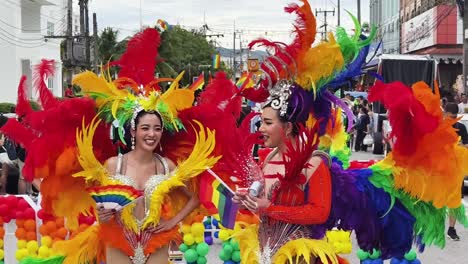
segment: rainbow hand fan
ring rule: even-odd
[[[142,197],[143,193],[130,186],[124,185],[108,185],[104,186],[95,186],[87,188],[87,190],[91,196],[95,201],[98,207],[103,205],[105,209],[114,209],[118,211],[122,209],[126,206],[134,202],[138,199]]]

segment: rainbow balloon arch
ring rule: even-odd
[[[56,217],[46,213],[40,206],[40,200],[36,203],[28,195],[5,195],[0,197],[0,264],[6,263],[11,264],[19,263],[24,258],[28,256],[42,258],[46,258],[54,254],[52,248],[54,243],[73,237],[87,228],[95,222],[95,217],[90,217],[80,216],[78,220],[80,225],[76,231],[72,232],[66,229],[64,219]]]

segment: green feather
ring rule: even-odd
[[[40,259],[29,257],[27,257],[21,261],[20,260],[20,264],[62,264],[65,258],[64,256],[55,256],[53,257],[52,257],[44,259]]]

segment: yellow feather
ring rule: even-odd
[[[182,71],[174,80],[171,84],[169,88],[162,96],[162,98],[165,98],[171,92],[179,87],[179,83],[183,76],[185,71]]]
[[[71,240],[57,241],[53,246],[53,251],[60,255],[65,257],[63,264],[74,264],[95,263],[96,260],[99,264],[103,259],[103,246],[100,242],[99,235],[99,225],[93,225],[88,228],[83,232],[79,234]]]
[[[239,243],[240,250],[241,254],[242,263],[257,264],[259,263],[258,253],[259,253],[258,227],[259,225],[250,225],[244,229],[241,229],[233,233],[233,238],[235,238]]]
[[[88,183],[89,181],[102,183],[108,176],[108,173],[104,166],[97,160],[94,154],[93,147],[93,142],[94,134],[101,121],[102,120],[98,120],[96,115],[88,126],[85,125],[85,120],[83,119],[82,129],[80,132],[77,128],[76,136],[76,140],[79,154],[78,156],[78,160],[83,170],[74,174],[73,177],[83,177]]]
[[[321,260],[322,263],[338,264],[338,260],[335,252],[332,246],[324,240],[320,240],[308,239],[303,238],[301,239],[291,240],[279,249],[273,257],[273,263],[288,263],[286,262],[293,263],[294,258],[295,259],[303,258],[306,262],[306,263],[310,263],[310,256],[314,256]]]

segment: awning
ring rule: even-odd
[[[446,64],[455,64],[459,63],[463,64],[463,55],[449,54],[443,55],[445,54],[435,54],[431,56],[439,62],[437,63]]]

